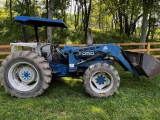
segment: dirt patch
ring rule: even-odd
[[[7,52],[11,51],[11,48],[7,48],[3,47],[5,48],[0,48],[0,52]]]

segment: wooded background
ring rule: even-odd
[[[42,39],[43,40],[50,42],[52,41],[56,43],[57,41],[61,43],[73,42],[76,43],[85,43],[87,35],[87,30],[89,27],[93,29],[92,33],[94,38],[94,43],[117,42],[133,42],[160,41],[160,4],[159,0],[3,0],[0,4],[1,4],[0,9],[0,33],[1,37],[0,39],[1,43],[10,42],[18,38],[23,38],[23,34],[21,34],[21,29],[20,25],[13,20],[15,16],[20,15],[39,17],[58,19],[62,20],[68,25],[69,29],[63,29],[54,28],[52,36],[51,34],[52,32],[50,28],[41,28],[39,32]],[[32,28],[28,27],[29,33],[30,39],[34,39],[34,33]]]

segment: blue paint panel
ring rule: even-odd
[[[69,70],[68,65],[63,64],[59,64],[50,62],[50,66],[52,70],[56,76],[68,76],[69,74]]]
[[[89,66],[94,64],[97,63],[104,62],[108,64],[112,64],[113,61],[111,60],[103,60],[99,61],[98,59],[98,61],[94,60],[96,61],[91,61],[85,62],[79,65],[79,67],[89,67]]]

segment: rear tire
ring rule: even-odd
[[[11,95],[19,98],[30,98],[35,97],[42,94],[44,91],[44,90],[48,88],[49,84],[51,81],[51,70],[49,66],[49,65],[45,59],[36,53],[35,52],[27,51],[18,51],[20,52],[16,52],[8,56],[7,57],[2,63],[1,69],[1,73],[0,73],[2,80],[2,84],[5,88],[6,92],[10,93]]]
[[[89,93],[90,96],[95,97],[102,98],[111,96],[115,93],[118,88],[120,84],[120,79],[119,75],[117,71],[114,67],[106,63],[97,63],[90,66],[89,67],[85,72],[83,76],[83,81],[85,89],[86,92]]]

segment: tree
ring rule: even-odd
[[[81,10],[80,5],[78,0],[74,1],[76,2],[74,10],[74,28],[77,29],[79,21],[80,15],[80,8]],[[73,2],[72,0],[71,2]]]
[[[13,21],[13,17],[16,15],[23,15],[39,17],[44,17],[54,19],[52,18],[60,19],[67,23],[70,26],[75,28],[75,31],[83,31],[85,39],[87,36],[88,28],[89,26],[93,28],[99,29],[105,31],[111,30],[116,32],[120,34],[125,34],[128,36],[136,34],[139,29],[141,25],[136,23],[140,23],[143,16],[142,25],[142,29],[139,33],[139,38],[141,36],[141,42],[145,42],[147,37],[153,39],[156,31],[160,22],[159,19],[159,10],[160,2],[157,0],[5,0],[6,4],[5,9],[8,13],[5,19],[7,25],[1,24],[4,26],[8,26],[9,30],[7,31],[11,31],[11,26],[16,25]],[[52,42],[52,28],[46,26],[46,36],[47,42]],[[68,8],[71,10],[69,14]],[[47,9],[47,14],[45,13]],[[44,7],[46,4],[46,8]],[[73,12],[74,9],[74,15]],[[148,27],[148,32],[147,30]]]
[[[10,17],[12,21],[12,4],[11,0],[10,1]]]
[[[87,33],[89,24],[90,16],[91,7],[92,3],[92,0],[89,0],[88,4],[87,1],[87,0],[82,1],[85,3],[83,3],[84,9],[84,26],[85,38],[87,38]]]
[[[148,20],[148,16],[149,12],[153,5],[153,0],[143,0],[143,17],[142,24],[141,33],[140,42],[143,43],[146,41],[147,31],[147,26],[148,22],[147,24]],[[140,45],[140,48],[143,49],[146,47],[144,45]]]
[[[159,25],[158,22],[160,21],[158,21],[160,16],[159,13],[160,13],[159,8],[160,6],[159,5],[160,3],[157,1],[156,0],[153,4],[152,10],[150,10],[148,24],[148,30],[146,40],[147,42],[149,39],[149,35],[152,41],[153,40],[155,33]]]
[[[46,0],[46,4],[48,4],[47,7],[48,11],[48,18],[54,19],[53,18],[53,11],[54,7],[53,9],[54,4],[54,0],[49,0],[49,5],[48,2],[48,0]],[[47,27],[47,41],[48,43],[52,43],[52,27]]]

